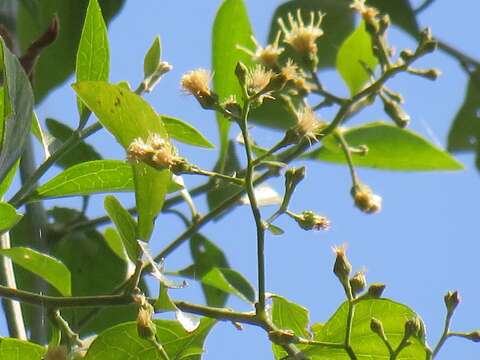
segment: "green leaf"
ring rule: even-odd
[[[267,228],[266,229],[271,233],[274,235],[280,235],[284,234],[284,230],[279,227],[272,224],[269,224]]]
[[[117,141],[126,149],[133,140],[139,137],[146,140],[151,133],[155,133],[164,138],[168,137],[167,133],[161,119],[149,104],[139,96],[119,85],[114,85],[99,81],[95,82],[89,81],[74,84],[73,87],[77,94],[94,113],[105,128],[114,135]],[[171,177],[171,173],[167,170],[159,171],[143,163],[133,164],[136,200],[136,204],[138,211],[138,237],[143,240],[148,240],[152,234],[154,220],[162,208],[165,196],[167,192]]]
[[[60,31],[57,40],[47,48],[43,50],[35,69],[35,76],[34,89],[36,102],[42,101],[49,91],[61,84],[71,75],[75,68],[76,57],[87,7],[87,1],[69,0],[43,0],[39,1],[23,1],[19,2],[16,21],[21,53],[25,52],[32,42],[44,32],[55,14],[60,18]],[[126,0],[99,0],[105,20],[109,22],[121,9]]]
[[[140,253],[140,249],[137,242],[136,233],[136,229],[137,225],[135,221],[125,208],[120,203],[114,196],[109,195],[104,198],[104,206],[108,215],[116,227],[120,235],[129,258],[134,263],[137,261]]]
[[[38,360],[42,358],[46,351],[46,348],[37,344],[30,342],[12,338],[0,338],[0,358],[7,360]]]
[[[250,48],[252,43],[250,38],[253,33],[250,23],[246,7],[243,0],[224,0],[217,12],[213,26],[212,43],[212,59],[214,78],[213,80],[214,90],[219,96],[221,101],[231,95],[235,95],[240,100],[242,96],[242,91],[234,72],[238,62],[241,61],[248,66],[252,64],[250,56],[237,48],[238,44],[244,47]],[[227,152],[230,121],[217,113],[217,120],[219,128],[220,140],[220,158],[219,156],[220,169],[223,169]]]
[[[88,195],[96,193],[132,191],[134,188],[131,165],[125,162],[117,160],[99,160],[97,161],[85,162],[71,167],[65,170],[46,183],[38,187],[31,197],[27,201],[35,201],[47,198],[54,198],[72,196]]]
[[[352,128],[344,132],[345,139],[350,146],[355,147],[366,144],[368,151],[367,155],[352,154],[354,166],[370,167],[387,170],[410,171],[423,171],[458,170],[463,169],[463,165],[446,152],[430,143],[412,131],[381,122],[377,122]],[[347,163],[339,145],[336,149],[330,145],[327,147],[323,147],[306,155],[307,157],[328,162],[341,163]]]
[[[104,230],[103,237],[104,235],[105,240],[109,247],[118,257],[120,259],[128,263],[129,258],[124,245],[121,237],[119,233],[115,228],[110,227]]]
[[[144,59],[144,77],[145,79],[149,77],[154,74],[160,62],[161,58],[161,41],[160,36],[156,36],[151,46],[147,52]]]
[[[0,198],[3,197],[8,190],[16,174],[20,162],[20,158],[11,168],[2,181],[0,181]]]
[[[365,27],[365,23],[362,21],[356,29],[342,44],[337,54],[336,65],[338,71],[349,88],[352,95],[358,93],[369,79],[371,77],[365,67],[366,66],[373,71],[376,66],[378,61],[373,52],[371,38]]]
[[[25,247],[14,247],[16,248],[4,249],[0,249],[0,254],[9,257],[13,262],[40,277],[57,289],[63,296],[71,296],[71,282],[69,269],[60,261],[48,255],[40,253],[32,249]]]
[[[82,140],[55,163],[63,168],[67,168],[80,163],[102,159],[100,155],[93,147]],[[66,141],[74,135],[74,130],[62,123],[54,119],[48,118],[46,120],[46,125],[51,135],[62,142]]]
[[[84,360],[157,360],[161,358],[155,345],[151,342],[141,338],[138,336],[135,322],[129,322],[118,325],[106,330],[97,337],[91,345]],[[186,360],[200,360],[203,350],[204,340],[215,323],[216,320],[203,318],[200,325],[195,331],[190,333],[186,332],[178,322],[169,320],[153,320],[157,330],[157,335],[158,339],[171,359]]]
[[[45,157],[46,158],[50,157],[49,143],[49,139],[42,129],[40,122],[35,112],[33,112],[31,129],[32,133],[42,146],[44,151]]]
[[[14,226],[19,222],[22,217],[22,215],[18,214],[15,209],[14,207],[7,203],[1,202],[0,203],[0,234],[8,230]]]
[[[393,348],[397,347],[403,337],[405,321],[417,315],[406,306],[388,299],[372,299],[362,301],[356,304],[352,326],[351,345],[355,354],[368,354],[368,359],[390,359],[388,350],[380,338],[371,331],[370,323],[372,316],[382,322],[387,337]],[[348,306],[345,302],[323,326],[313,326],[316,330],[313,338],[318,341],[339,343],[344,341],[346,330],[346,323]],[[351,359],[344,350],[315,346],[310,346],[303,350],[305,354],[311,360],[346,360]],[[411,344],[402,351],[397,358],[398,360],[426,359],[426,349],[423,339],[410,338]]]
[[[347,0],[291,0],[280,5],[275,11],[272,17],[268,39],[268,43],[273,43],[280,28],[277,19],[282,18],[288,25],[288,12],[295,16],[298,8],[301,10],[302,17],[306,23],[310,16],[310,12],[326,14],[322,22],[321,27],[324,33],[317,41],[318,53],[318,67],[331,67],[335,66],[335,60],[337,52],[341,44],[354,29],[354,18],[353,13],[349,6],[351,2]],[[289,47],[285,45],[286,49],[281,56],[281,61],[285,62],[288,58],[297,59],[297,54]],[[303,60],[296,63],[302,64]]]
[[[478,147],[478,142],[480,138],[480,69],[471,74],[464,100],[454,119],[449,132],[447,149],[452,152],[475,151]]]
[[[309,323],[309,315],[307,309],[284,298],[277,295],[272,295],[272,321],[277,327],[283,330],[290,330],[294,332],[296,336],[306,338],[310,337],[307,327]],[[287,355],[281,346],[273,344],[272,347],[276,359],[280,359]]]
[[[108,81],[110,60],[109,51],[107,27],[103,18],[101,9],[97,0],[90,0],[88,6],[77,52],[76,59],[76,82],[90,80],[99,80]],[[88,112],[80,101],[78,101],[78,107],[80,116],[83,122],[88,116]]]
[[[6,85],[8,91],[3,93],[4,97],[4,104],[3,108],[4,114],[0,114],[0,128],[3,129],[0,141],[0,182],[4,180],[9,171],[20,157],[23,150],[23,146],[30,132],[34,102],[33,95],[29,80],[18,60],[16,56],[12,54],[4,44],[3,39],[1,42],[2,52],[2,65],[0,65]]]
[[[215,146],[209,141],[195,128],[189,124],[179,119],[165,115],[161,115],[161,118],[167,131],[169,136],[175,139],[180,142],[191,145],[200,147],[209,148],[214,148]]]
[[[368,4],[378,9],[383,13],[389,14],[392,22],[400,27],[411,35],[415,37],[419,34],[419,29],[417,21],[416,16],[412,8],[409,0],[391,0],[387,1],[381,0],[368,0]]]

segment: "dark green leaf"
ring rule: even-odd
[[[29,47],[32,42],[46,30],[55,13],[59,16],[60,24],[60,31],[57,40],[50,46],[43,51],[35,68],[35,80],[34,84],[35,98],[37,102],[42,101],[48,92],[65,81],[75,69],[76,56],[87,7],[87,1],[69,0],[37,0],[33,1],[21,1],[17,13],[17,30],[22,54]],[[125,1],[121,0],[112,1],[108,0],[99,0],[105,19],[109,22],[122,7]]]
[[[28,201],[34,201],[46,198],[54,198],[70,196],[89,195],[95,193],[132,191],[134,188],[131,165],[123,161],[113,160],[99,160],[97,161],[85,162],[71,167],[65,170],[52,179],[37,188]]]
[[[9,257],[15,264],[19,265],[38,276],[39,276],[57,289],[63,296],[71,296],[71,282],[69,269],[60,261],[50,256],[25,247],[15,247],[17,248],[4,249],[0,249],[0,254]]]
[[[337,69],[347,85],[352,95],[358,93],[369,79],[370,75],[365,67],[372,70],[376,67],[378,61],[372,50],[372,43],[371,38],[365,27],[365,23],[362,21],[356,29],[343,43],[338,51],[336,62]]]
[[[76,81],[99,80],[108,81],[110,60],[109,51],[107,27],[103,18],[101,9],[97,0],[90,0],[88,6],[76,56]],[[88,112],[80,101],[78,101],[79,115],[84,119],[88,116]]]
[[[7,360],[38,360],[42,358],[46,351],[46,348],[34,343],[12,338],[2,338],[0,341],[0,358]]]
[[[67,168],[80,163],[102,159],[100,155],[93,147],[82,140],[55,163],[63,168]],[[64,142],[74,135],[74,130],[62,123],[54,119],[48,118],[46,120],[46,125],[51,135],[62,142]]]
[[[208,192],[207,196],[207,200],[210,211],[211,210],[218,206],[223,201],[239,191],[240,187],[232,183],[218,182],[216,186]],[[235,145],[234,141],[230,141],[229,143],[227,155],[225,159],[225,163],[223,169],[223,173],[230,175],[241,169],[240,163],[236,154]],[[214,170],[221,173],[222,167],[222,160],[220,159],[215,166]]]
[[[189,124],[179,119],[165,115],[161,115],[161,117],[169,136],[183,143],[195,146],[203,147],[208,148],[214,148],[215,146],[209,141],[195,128]]]
[[[117,141],[126,149],[133,140],[139,137],[146,141],[150,133],[155,133],[164,138],[168,137],[167,133],[161,119],[149,104],[139,96],[121,86],[98,81],[96,82],[87,81],[72,85],[78,95],[95,114],[104,127],[116,137]],[[167,170],[159,171],[143,163],[133,164],[136,200],[136,206],[138,210],[138,237],[143,240],[148,240],[152,233],[154,220],[162,208],[165,196],[167,192],[171,177],[171,173]]]
[[[368,4],[378,9],[383,13],[388,13],[393,23],[397,25],[415,37],[418,35],[419,31],[418,25],[415,14],[410,4],[410,0],[369,0]]]
[[[272,18],[268,39],[269,43],[273,42],[280,28],[278,24],[278,19],[282,18],[285,23],[288,24],[288,12],[296,17],[297,9],[301,9],[302,18],[307,22],[310,16],[310,12],[318,13],[319,11],[325,14],[321,27],[325,33],[317,40],[319,67],[331,67],[335,65],[335,60],[338,49],[347,36],[354,30],[354,16],[349,6],[351,2],[347,0],[292,0],[282,4],[275,11]],[[286,49],[282,55],[281,60],[285,61],[289,58],[296,59],[296,53],[286,45]],[[301,60],[296,63],[302,64]]]
[[[292,330],[296,336],[306,338],[310,337],[307,327],[309,323],[309,315],[307,309],[284,298],[277,295],[272,295],[272,321],[277,327],[283,330]],[[285,351],[280,346],[273,344],[273,351],[276,359],[280,359],[287,355]]]
[[[157,349],[154,344],[138,336],[135,322],[128,322],[116,326],[106,330],[95,339],[88,351],[85,360],[157,360],[161,358]],[[171,359],[184,360],[200,360],[203,350],[203,345],[206,337],[215,323],[215,320],[204,318],[198,329],[191,333],[186,332],[178,322],[167,320],[154,320],[157,330],[157,335],[160,342]]]
[[[225,99],[231,95],[235,95],[240,100],[242,96],[242,92],[234,72],[238,62],[241,61],[248,66],[253,63],[249,55],[237,48],[238,44],[244,47],[250,48],[252,43],[250,38],[253,33],[250,23],[246,7],[243,0],[224,0],[217,13],[213,25],[212,50],[213,48],[212,59],[214,77],[213,82],[215,91],[221,100]],[[220,139],[220,156],[219,160],[221,170],[224,166],[227,152],[230,121],[217,113],[217,119],[219,127]]]
[[[72,280],[72,296],[96,296],[110,293],[130,276],[131,265],[120,259],[111,251],[100,233],[94,230],[70,232],[56,242],[53,251],[53,255],[67,265],[71,272]],[[83,322],[85,316],[90,313],[92,309],[85,308],[69,309],[62,310],[62,314],[73,328],[79,329],[82,336],[97,333],[120,322],[135,320],[138,310],[136,305],[105,308],[87,323]],[[140,287],[143,291],[147,290],[142,280]]]
[[[403,337],[405,321],[417,315],[406,306],[387,299],[373,299],[359,302],[355,307],[351,336],[351,345],[355,354],[368,354],[368,359],[389,359],[389,352],[379,336],[375,335],[370,328],[370,322],[372,317],[381,321],[388,339],[393,348],[397,347]],[[344,341],[346,330],[346,323],[348,306],[345,302],[328,321],[325,325],[317,327],[313,326],[316,330],[313,338],[318,341],[340,343]],[[343,349],[335,349],[324,347],[309,346],[304,352],[309,359],[316,360],[346,360],[351,359]],[[422,339],[410,338],[411,344],[402,351],[396,359],[402,360],[426,358],[426,349]]]
[[[120,203],[114,196],[109,195],[104,198],[104,206],[108,215],[116,227],[122,239],[126,251],[131,261],[135,263],[139,257],[140,251],[137,241],[136,230],[137,225],[135,221],[125,208]]]
[[[18,214],[15,209],[14,207],[7,203],[1,202],[0,203],[0,234],[8,230],[14,226],[19,222],[22,217],[22,215]]]
[[[368,148],[368,153],[364,155],[353,153],[353,161],[355,166],[371,167],[380,169],[406,171],[424,171],[457,170],[463,169],[463,165],[446,152],[430,143],[410,130],[402,129],[390,124],[379,122],[373,123],[349,129],[344,134],[347,143],[354,148],[365,144]],[[330,144],[329,147],[323,147],[306,155],[314,159],[330,162],[341,163],[347,162],[339,145],[335,150]]]
[[[479,70],[471,74],[463,104],[457,113],[449,131],[448,140],[448,150],[453,152],[470,151],[478,149],[478,142],[480,139],[480,70]]]
[[[144,77],[145,79],[154,74],[160,62],[161,58],[161,41],[160,36],[156,36],[151,46],[147,52],[144,59]]]
[[[0,183],[5,178],[11,168],[13,167],[23,151],[23,146],[30,132],[34,102],[33,95],[29,80],[18,60],[16,56],[11,53],[4,44],[2,39],[1,43],[2,51],[2,63],[1,67],[8,91],[3,93],[4,97],[4,113],[0,115],[0,127],[3,129],[2,134],[0,150]]]

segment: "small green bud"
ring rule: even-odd
[[[423,70],[417,69],[413,69],[409,68],[408,71],[409,73],[420,76],[433,81],[435,80],[442,74],[440,70],[432,68],[433,69],[427,69]]]
[[[333,249],[336,255],[336,257],[333,269],[334,273],[340,281],[342,285],[346,286],[350,286],[349,283],[349,276],[351,272],[352,268],[351,264],[346,256],[346,247],[347,246],[343,245],[338,247],[334,247]]]
[[[381,321],[377,319],[372,317],[371,320],[370,325],[370,329],[381,338],[383,339],[387,339],[386,338],[384,331],[383,325]]]
[[[410,117],[400,106],[397,102],[390,99],[383,95],[380,95],[384,105],[384,110],[389,116],[396,124],[398,126],[402,128],[406,127],[410,121]]]
[[[351,192],[354,202],[355,206],[365,213],[370,214],[375,213],[380,211],[382,206],[382,199],[379,195],[373,194],[371,190],[368,186],[362,184],[352,187]]]
[[[355,273],[353,277],[349,280],[351,289],[353,295],[356,295],[362,292],[366,287],[367,283],[365,275],[365,271],[360,271],[356,273]]]
[[[446,306],[448,314],[449,313],[453,313],[456,308],[460,302],[460,297],[458,291],[448,291],[444,297],[445,306]]]
[[[467,338],[467,339],[477,343],[478,342],[480,342],[480,330],[475,330],[477,331],[473,331],[467,334],[466,334],[465,338]]]
[[[298,337],[296,336],[292,330],[274,330],[268,332],[268,336],[270,341],[278,345],[285,345],[293,343],[298,341]]]
[[[235,70],[235,74],[241,86],[244,87],[246,82],[246,78],[248,73],[248,69],[245,64],[244,64],[240,61],[239,61],[236,66]]]
[[[379,298],[382,296],[383,292],[385,289],[386,285],[381,283],[374,283],[372,284],[371,284],[367,292],[370,297],[373,298]]]
[[[306,169],[305,167],[301,167],[299,168],[289,168],[285,173],[285,186],[287,189],[292,187],[295,188],[305,177],[306,173]]]
[[[406,62],[408,62],[415,57],[415,55],[413,51],[409,49],[405,49],[400,52],[400,58]]]
[[[428,27],[421,32],[420,37],[420,42],[417,51],[418,54],[423,54],[421,55],[435,51],[437,47],[437,41],[435,41],[432,37],[431,31]]]
[[[295,214],[290,212],[288,213],[298,224],[303,230],[328,230],[330,225],[330,221],[325,217],[321,216],[317,214],[312,211],[304,211],[300,214]]]
[[[404,336],[407,338],[414,336],[412,337],[421,337],[423,332],[424,327],[419,317],[416,316],[406,321],[405,325]]]

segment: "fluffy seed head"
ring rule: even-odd
[[[309,107],[304,107],[299,109],[296,113],[297,122],[296,129],[297,132],[300,137],[304,137],[310,140],[315,140],[317,132],[320,128],[321,124],[313,110]]]
[[[211,92],[209,86],[210,79],[211,77],[209,71],[202,68],[200,68],[189,72],[183,75],[181,79],[181,85],[183,90],[187,93],[191,94],[195,96],[210,96]]]
[[[256,48],[254,52],[249,49],[242,46],[236,46],[241,50],[251,56],[254,61],[256,61],[269,68],[276,66],[279,56],[284,52],[284,48],[279,46],[279,42],[281,33],[279,30],[273,43],[268,45],[264,47],[252,36],[251,38]]]

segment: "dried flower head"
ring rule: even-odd
[[[310,107],[303,107],[296,111],[297,124],[295,128],[298,135],[303,138],[303,137],[309,140],[315,140],[318,131],[322,124],[314,112]]]
[[[280,26],[284,35],[284,42],[289,44],[295,51],[304,56],[311,58],[316,58],[317,50],[316,40],[323,35],[323,31],[320,27],[324,14],[318,11],[318,19],[316,20],[315,12],[310,12],[310,21],[308,25],[305,24],[302,18],[300,9],[298,9],[296,15],[296,20],[291,13],[288,14],[289,30],[282,19],[277,20]]]
[[[371,190],[368,186],[364,185],[360,185],[352,188],[352,195],[354,199],[355,206],[364,212],[369,214],[379,212],[381,209],[382,203],[382,199],[379,195],[373,194]]]
[[[280,74],[284,77],[285,81],[293,81],[297,79],[300,75],[298,66],[294,63],[292,59],[288,59],[286,64],[280,69]]]
[[[312,211],[304,211],[300,214],[295,214],[294,218],[300,227],[305,230],[328,230],[330,226],[330,221],[326,217],[318,215]]]
[[[253,60],[259,62],[263,65],[269,68],[276,66],[279,57],[285,49],[283,47],[279,47],[279,43],[281,32],[279,31],[276,36],[275,40],[272,44],[268,44],[266,47],[262,47],[260,43],[256,39],[253,35],[251,38],[256,48],[254,52],[248,48],[238,45],[237,48],[238,48],[246,53],[251,56]]]
[[[344,244],[340,246],[336,246],[332,248],[336,256],[333,271],[344,287],[350,286],[349,283],[349,277],[352,267],[346,256],[346,245]]]
[[[183,91],[194,96],[204,108],[211,108],[216,101],[217,97],[209,87],[209,83],[211,79],[210,71],[200,68],[189,72],[183,75],[181,79],[181,86]]]
[[[375,17],[379,14],[378,10],[372,7],[370,7],[365,4],[365,0],[354,0],[350,7],[357,11],[363,18],[366,22],[370,22],[375,19]]]
[[[157,169],[171,169],[184,160],[176,155],[175,149],[171,143],[156,133],[151,133],[145,142],[142,138],[136,138],[129,146],[127,150],[127,157],[128,161],[133,163],[144,162]]]

